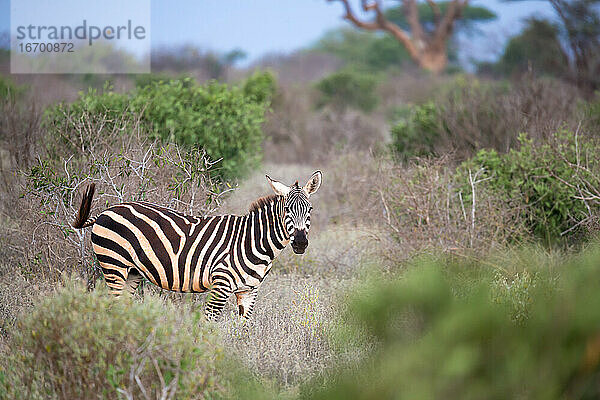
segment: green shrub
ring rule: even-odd
[[[166,73],[158,72],[159,73],[139,74],[134,76],[134,81],[137,88],[148,86],[153,84],[158,83],[168,82],[172,80],[178,80],[183,81],[187,88],[195,83],[192,79],[186,79],[187,77],[183,74],[178,76],[174,78],[174,77]]]
[[[93,90],[81,95],[78,100],[70,104],[63,104],[47,110],[45,122],[51,138],[55,138],[71,152],[85,152],[90,141],[98,139],[94,135],[101,136],[113,132],[113,128],[124,119],[130,119],[132,124],[124,129],[123,133],[133,133],[133,128],[138,126],[141,133],[153,138],[185,145],[202,147],[212,160],[222,159],[214,170],[226,179],[243,175],[258,165],[261,159],[261,147],[263,136],[261,126],[268,103],[266,83],[273,81],[256,75],[247,82],[245,89],[212,82],[200,87],[189,79],[152,82],[127,94],[115,93],[108,88],[102,93]],[[81,134],[86,127],[80,126],[83,119],[89,119],[103,131]]]
[[[583,111],[585,124],[584,128],[588,131],[596,135],[600,135],[600,92],[597,92],[592,100],[588,102],[582,102],[581,107]]]
[[[506,154],[500,154],[496,151],[485,149],[480,151],[471,159],[460,166],[457,174],[458,180],[464,184],[462,189],[468,199],[471,189],[466,187],[468,183],[468,170],[474,172],[483,167],[481,179],[489,178],[483,184],[507,203],[521,209],[521,215],[532,234],[541,239],[547,244],[556,243],[562,236],[569,238],[578,232],[575,228],[580,222],[585,220],[599,210],[598,203],[584,201],[581,197],[592,185],[597,187],[600,170],[600,166],[595,155],[600,151],[600,144],[595,140],[584,137],[578,137],[571,131],[559,131],[555,137],[543,144],[536,144],[524,135],[519,138],[521,144],[518,149],[513,149]]]
[[[422,104],[412,106],[409,110],[394,116],[392,131],[392,148],[397,155],[405,159],[414,156],[432,155],[437,151],[456,151],[460,155],[469,154],[482,147],[501,148],[512,141],[514,127],[508,127],[506,122],[502,121],[504,102],[502,96],[506,94],[507,87],[501,85],[473,80],[460,76],[438,89],[434,99]]]
[[[411,157],[418,156],[426,156],[434,153],[436,141],[439,137],[439,119],[435,103],[428,102],[405,110],[397,123],[392,127],[391,132],[392,140],[391,147],[393,152],[398,156],[405,160]]]
[[[153,136],[165,140],[187,145],[198,145],[204,148],[209,156],[214,160],[222,158],[218,168],[226,178],[243,175],[245,171],[257,166],[261,159],[261,146],[263,137],[261,126],[266,106],[262,103],[257,103],[254,98],[246,97],[241,89],[213,82],[204,87],[196,86],[186,88],[183,81],[173,81],[163,84],[157,84],[140,89],[132,101],[132,106],[135,111],[142,113],[145,122]]]
[[[0,102],[14,101],[23,94],[25,90],[23,86],[19,86],[15,84],[9,79],[1,75],[0,76]]]
[[[373,74],[361,72],[354,69],[343,69],[328,76],[319,81],[316,86],[321,95],[317,106],[331,105],[335,109],[342,111],[348,108],[356,108],[366,112],[372,111],[378,103],[378,98],[376,92],[378,81]]]
[[[383,71],[391,67],[399,67],[407,63],[413,63],[405,47],[392,37],[387,35],[382,36],[372,32],[367,32],[354,29],[343,28],[333,30],[328,32],[318,41],[314,47],[315,51],[331,54],[342,60],[348,65],[352,65],[374,71]]]
[[[356,337],[370,337],[369,355],[360,365],[342,369],[324,384],[311,382],[304,387],[301,397],[312,399],[373,399],[377,398],[414,399],[521,399],[525,398],[548,399],[585,399],[598,397],[597,377],[600,370],[600,348],[598,344],[598,327],[600,323],[600,252],[598,248],[554,268],[554,264],[549,258],[524,256],[518,263],[508,258],[502,268],[511,269],[521,262],[527,263],[531,275],[536,275],[535,285],[520,281],[516,301],[523,298],[529,299],[526,317],[516,323],[504,305],[513,302],[511,291],[503,291],[500,296],[489,288],[493,279],[488,262],[420,261],[413,263],[402,277],[379,277],[363,284],[349,296],[350,305],[341,325],[339,336],[351,346]]]
[[[495,67],[495,69],[504,74],[509,75],[515,73],[524,73],[530,69],[540,74],[546,74],[561,77],[565,76],[568,72],[568,59],[562,48],[559,28],[547,20],[532,18],[526,22],[526,28],[518,35],[509,40],[500,59]]]
[[[0,391],[7,398],[47,399],[142,398],[142,389],[151,398],[160,397],[161,391],[168,387],[174,398],[184,399],[213,397],[223,392],[226,383],[223,372],[218,368],[223,357],[222,350],[214,334],[203,321],[201,310],[176,310],[174,306],[155,297],[146,296],[143,303],[126,298],[116,299],[104,291],[87,292],[77,285],[71,284],[43,300],[19,320],[16,327],[11,332],[10,352],[0,364]]]
[[[107,84],[103,92],[90,88],[87,93],[81,92],[78,100],[72,103],[61,103],[45,110],[42,123],[48,133],[44,143],[50,156],[57,159],[67,154],[85,154],[93,149],[95,143],[102,141],[108,148],[125,133],[132,132],[137,118],[128,105],[129,100],[127,95],[113,92]],[[115,129],[120,131],[115,134]]]
[[[257,71],[246,80],[243,86],[243,91],[246,96],[255,100],[256,102],[270,104],[273,97],[277,90],[277,81],[273,73],[268,71],[264,72]]]

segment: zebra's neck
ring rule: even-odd
[[[248,217],[252,226],[251,233],[257,249],[261,253],[267,255],[272,261],[290,241],[289,236],[285,228],[284,219],[284,196],[274,196],[263,202],[249,213]]]

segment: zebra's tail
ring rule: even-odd
[[[97,217],[89,218],[93,196],[95,191],[95,184],[91,183],[86,190],[83,195],[79,210],[75,219],[71,226],[77,229],[82,229],[86,227],[91,226],[95,223]]]

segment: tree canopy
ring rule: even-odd
[[[477,6],[467,5],[462,11],[460,16],[455,23],[455,33],[462,32],[469,30],[473,27],[475,23],[492,21],[496,19],[497,15],[491,10],[482,6]],[[435,13],[431,7],[424,3],[418,3],[418,8],[419,20],[425,29],[429,31],[433,31],[436,19]],[[407,20],[402,6],[397,6],[386,10],[385,14],[389,20],[397,24],[404,29],[409,29],[409,23]],[[447,12],[449,1],[439,1],[437,4],[442,14]]]
[[[524,30],[519,34],[510,39],[502,55],[494,68],[499,73],[510,75],[516,73],[521,73],[531,69],[535,72],[540,74],[558,76],[563,76],[567,73],[568,67],[568,58],[561,45],[559,35],[559,27],[546,20],[534,18],[528,20]]]
[[[402,6],[389,9],[384,9],[382,0],[361,0],[360,4],[364,13],[370,14],[371,18],[355,13],[350,0],[327,0],[340,2],[343,6],[345,13],[344,18],[355,26],[364,30],[373,32],[377,31],[386,33],[404,47],[412,60],[421,68],[438,73],[446,68],[448,61],[448,43],[452,38],[455,32],[455,28],[460,28],[458,21],[492,20],[496,15],[482,7],[471,7],[468,0],[451,0],[438,2],[429,0],[425,3],[414,0],[402,0]],[[469,26],[468,22],[463,27]]]
[[[333,54],[348,63],[354,64],[374,70],[383,70],[393,66],[400,66],[404,63],[411,62],[411,56],[405,47],[391,35],[358,30],[354,28],[341,28],[327,32],[314,46],[315,50]],[[486,22],[497,18],[496,14],[484,7],[476,6],[466,6],[456,24],[453,35],[464,32],[469,33],[478,22]],[[435,14],[430,7],[423,3],[419,3],[417,8],[420,22],[426,31],[431,33],[435,26]],[[409,29],[409,25],[401,7],[386,9],[385,14],[389,20],[404,29]],[[452,38],[448,41],[446,50],[448,59],[451,63],[457,59],[457,44]],[[448,6],[448,1],[438,2],[441,12],[445,12]]]

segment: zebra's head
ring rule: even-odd
[[[267,179],[276,195],[284,196],[284,222],[293,250],[297,254],[303,254],[308,246],[308,232],[310,228],[310,213],[312,208],[309,197],[317,191],[321,185],[322,177],[321,171],[316,171],[304,186],[300,187],[297,180],[292,186],[287,186],[280,182],[272,179],[267,175]]]

